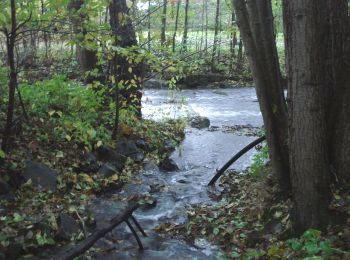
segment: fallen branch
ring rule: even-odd
[[[264,141],[267,138],[264,136],[262,136],[251,143],[249,144],[232,157],[220,170],[218,170],[214,177],[211,180],[208,185],[209,186],[211,186],[215,184],[215,183],[231,165],[246,153],[257,145]]]
[[[123,222],[126,222],[133,212],[135,210],[138,208],[138,204],[136,200],[132,200],[129,204],[130,204],[126,209],[111,220],[109,225],[97,231],[89,237],[78,244],[57,254],[54,259],[61,260],[69,260],[74,258],[84,253],[88,250],[101,238],[111,231],[117,226]]]

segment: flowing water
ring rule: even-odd
[[[140,237],[146,249],[141,253],[127,226],[123,224],[118,227],[105,238],[100,240],[96,246],[102,251],[94,256],[98,259],[216,259],[219,250],[202,239],[198,239],[193,246],[178,238],[172,239],[165,235],[158,235],[153,228],[162,223],[187,223],[187,210],[192,206],[199,203],[213,204],[208,194],[217,188],[208,188],[207,184],[213,176],[217,168],[219,168],[236,153],[257,137],[246,136],[244,128],[238,131],[230,131],[231,127],[244,124],[249,129],[256,127],[261,127],[263,123],[254,88],[237,88],[235,89],[211,90],[186,90],[175,92],[164,90],[146,90],[143,100],[143,114],[145,118],[160,120],[165,117],[174,118],[195,114],[208,117],[211,122],[211,128],[199,130],[187,127],[185,139],[171,156],[179,167],[179,171],[171,172],[161,172],[153,162],[146,163],[143,171],[135,182],[128,184],[118,196],[127,196],[138,193],[152,196],[156,201],[155,205],[145,208],[138,209],[134,214],[148,235],[146,238]],[[112,197],[108,199],[98,199],[91,204],[91,209],[96,216],[97,224],[101,225],[106,221],[115,216],[118,211],[118,204]],[[242,171],[251,163],[252,151],[244,156],[231,167],[237,171]]]

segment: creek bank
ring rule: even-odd
[[[152,140],[138,135],[124,136],[114,145],[101,145],[94,151],[90,152],[74,150],[69,147],[54,153],[57,157],[39,157],[26,161],[22,156],[18,164],[18,187],[11,186],[9,180],[0,179],[1,192],[0,197],[0,250],[4,257],[16,258],[25,255],[37,255],[44,250],[48,257],[56,252],[54,248],[70,241],[77,241],[82,239],[86,231],[90,233],[96,229],[96,220],[90,205],[93,200],[103,200],[109,194],[120,192],[126,194],[143,196],[139,189],[130,182],[134,175],[146,161],[155,160],[155,166],[158,167],[159,162],[172,152],[174,148],[183,138],[183,127],[177,121],[173,121],[166,126],[162,123],[154,123],[152,127],[157,127],[158,140]],[[157,202],[151,198],[144,197],[145,208],[150,208],[155,206]],[[69,155],[73,156],[63,164],[57,164],[53,159],[63,159]],[[42,152],[49,153],[45,146],[40,148]],[[10,172],[9,168],[1,168],[1,171]],[[15,152],[13,158],[17,158]],[[122,200],[127,199],[126,195]]]
[[[243,81],[236,77],[230,77],[222,74],[214,73],[203,73],[201,74],[194,74],[186,76],[180,79],[176,84],[178,88],[183,89],[218,89],[235,88],[245,86],[253,86],[253,79],[247,79]],[[169,83],[165,77],[165,79],[157,78],[150,78],[142,84],[145,89],[169,89]]]

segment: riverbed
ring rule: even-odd
[[[234,88],[236,89],[167,91],[169,90],[146,90],[143,99],[143,116],[148,119],[161,120],[168,118],[190,117],[196,115],[208,117],[211,122],[211,127],[203,129],[186,128],[185,139],[171,156],[178,166],[180,170],[172,172],[161,172],[153,162],[145,162],[144,167],[137,180],[126,185],[121,193],[115,196],[127,196],[137,193],[152,197],[155,201],[154,205],[138,209],[134,214],[145,230],[148,236],[141,238],[145,248],[144,252],[139,251],[135,240],[125,224],[120,225],[105,238],[98,241],[97,248],[102,248],[101,252],[94,255],[94,259],[215,259],[220,252],[215,246],[211,245],[202,239],[198,239],[195,244],[189,244],[181,238],[171,238],[165,234],[161,235],[154,231],[155,227],[163,223],[183,224],[187,222],[187,211],[197,204],[213,204],[210,194],[220,187],[208,188],[208,183],[218,169],[236,153],[257,137],[251,135],[251,129],[257,129],[263,125],[262,118],[254,88]],[[93,203],[91,208],[96,217],[97,224],[102,223],[115,215],[118,210],[113,196],[108,199],[99,199]],[[255,151],[251,151],[230,167],[239,173],[248,167]]]

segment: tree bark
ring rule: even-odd
[[[86,43],[85,42],[86,29],[84,23],[87,18],[86,14],[79,12],[84,4],[84,0],[71,0],[71,1],[68,7],[71,12],[70,18],[73,25],[73,30],[76,37],[77,42],[76,47],[76,58],[81,69],[83,73],[88,72],[96,68],[97,64],[97,56],[95,51],[85,47]],[[94,79],[90,77],[87,77],[88,83]]]
[[[167,0],[163,0],[163,10],[161,22],[162,23],[161,32],[161,45],[164,46],[166,42],[166,23],[167,7],[168,2]]]
[[[127,57],[116,52],[116,77],[123,86],[119,93],[121,94],[121,103],[123,100],[127,108],[136,111],[136,116],[141,117],[141,108],[142,88],[141,84],[142,80],[142,63],[135,63],[129,64]],[[115,37],[115,46],[126,48],[136,47],[137,43],[136,36],[129,13],[129,9],[126,3],[126,0],[112,0],[109,7],[111,28]],[[130,50],[130,52],[136,52],[136,50]]]
[[[327,137],[327,107],[329,94],[326,72],[327,65],[324,58],[327,54],[327,45],[329,32],[327,24],[327,1],[313,0],[306,1],[298,0],[290,1],[284,0],[285,39],[287,54],[287,76],[290,102],[289,107],[289,139],[290,155],[291,177],[295,207],[295,227],[297,232],[302,232],[308,228],[321,228],[326,226],[328,219],[328,208],[330,195],[329,184],[330,178],[328,142]]]
[[[216,3],[215,23],[214,34],[214,40],[212,53],[211,64],[211,71],[214,72],[215,70],[215,58],[217,51],[218,38],[219,26],[220,7],[220,0],[217,0]]]
[[[178,25],[179,17],[179,13],[181,4],[181,0],[179,0],[177,1],[176,14],[175,21],[175,25],[172,42],[172,51],[175,52],[176,46],[176,40]]]
[[[5,128],[2,143],[2,151],[8,152],[10,148],[11,144],[12,132],[12,126],[14,114],[15,102],[15,92],[17,84],[17,73],[15,65],[15,44],[16,40],[17,28],[16,7],[15,0],[10,0],[11,10],[11,29],[10,33],[6,33],[6,42],[8,59],[9,75],[9,81],[8,86],[9,98],[7,110],[7,116]]]
[[[189,21],[188,17],[189,5],[189,0],[185,0],[185,14],[184,29],[182,47],[183,51],[187,52],[185,51],[187,51],[188,31],[188,19]]]
[[[234,0],[234,6],[236,11],[237,21],[253,74],[257,94],[264,121],[271,162],[274,174],[277,178],[281,188],[284,193],[290,192],[289,166],[287,141],[288,133],[288,123],[287,108],[285,102],[275,40],[273,26],[273,21],[271,4],[269,0],[248,0],[247,3],[243,0]]]
[[[338,182],[344,186],[350,186],[350,106],[350,91],[349,84],[350,66],[349,61],[350,55],[349,32],[350,28],[349,21],[347,0],[339,0],[335,1],[329,0],[328,1],[330,36],[329,43],[327,47],[328,51],[328,56],[326,60],[328,66],[327,70],[329,91],[332,98],[330,102],[328,115],[329,141],[331,152],[331,169]]]

